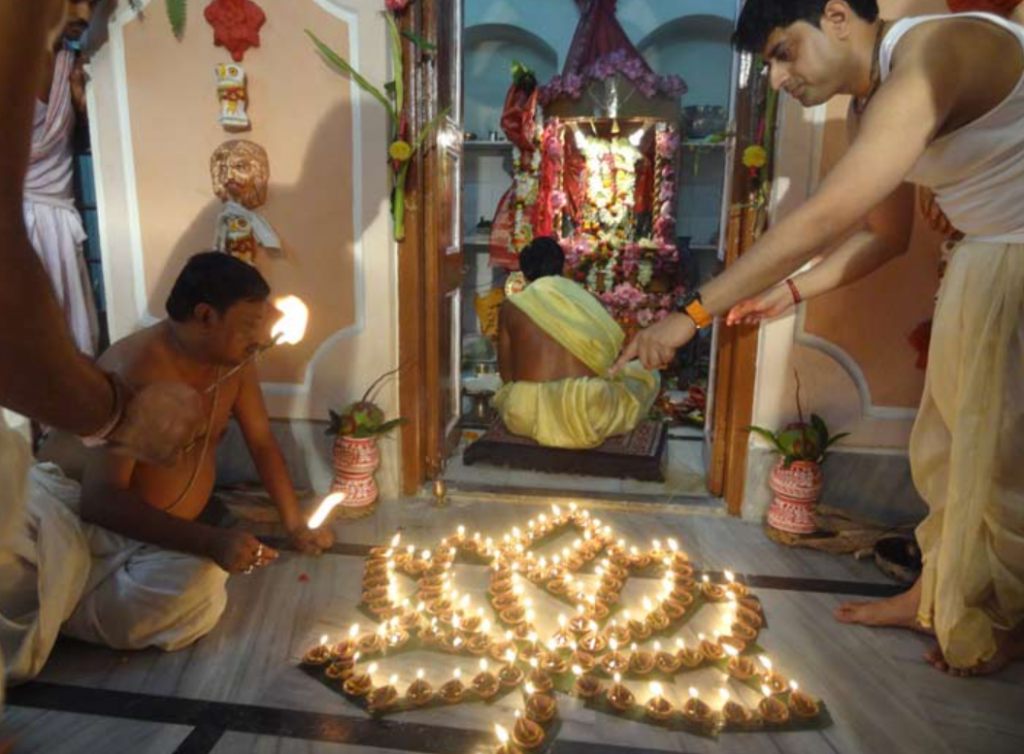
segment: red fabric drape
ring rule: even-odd
[[[622,28],[615,15],[617,0],[576,0],[581,17],[563,68],[563,75],[577,74],[594,62],[611,53],[621,50],[629,58],[636,58],[641,61],[646,72],[653,73]]]
[[[1008,16],[1023,0],[947,0],[948,7],[953,13],[968,12],[988,12],[1003,16]]]

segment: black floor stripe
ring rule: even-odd
[[[882,598],[902,593],[908,587],[892,584],[815,578],[775,576],[752,574],[736,574],[737,579],[750,587],[777,590]],[[356,557],[366,557],[373,546],[350,543],[336,543],[328,552],[332,554]],[[286,551],[295,551],[284,538],[262,537],[260,539],[275,549]],[[706,572],[714,583],[725,583],[726,579],[723,573],[710,571]],[[653,580],[661,577],[649,575],[635,575],[630,578]]]
[[[39,682],[32,682],[10,690],[8,705],[142,721],[159,724],[193,725],[196,729],[179,747],[176,754],[209,752],[224,733],[229,732],[347,744],[429,754],[472,754],[480,749],[493,750],[495,742],[493,733],[389,720],[377,720],[260,706],[204,701]],[[550,751],[555,754],[664,754],[658,751],[597,743],[558,740]]]
[[[204,724],[196,727],[184,741],[175,750],[173,754],[211,754],[226,732],[223,728],[219,728]]]

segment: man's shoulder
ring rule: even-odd
[[[127,336],[117,341],[108,348],[99,359],[98,363],[101,368],[115,373],[129,384],[137,386],[167,379],[167,347],[161,335],[161,325],[157,324]]]

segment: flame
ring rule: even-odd
[[[271,331],[271,335],[275,342],[293,345],[298,344],[303,339],[309,319],[308,307],[297,297],[292,295],[276,299],[273,306],[283,315],[274,325]]]
[[[331,511],[345,500],[345,494],[341,492],[336,492],[327,496],[309,519],[307,524],[309,529],[315,529],[321,526]]]
[[[663,688],[660,683],[656,682],[652,682],[650,685],[651,692],[653,697],[661,697],[663,693]]]
[[[495,732],[497,737],[502,745],[507,744],[509,739],[509,735],[507,731],[504,727],[499,724],[495,724]]]

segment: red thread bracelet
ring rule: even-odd
[[[802,298],[798,289],[792,279],[786,279],[786,283],[793,297],[794,305],[796,305],[802,302]]]

